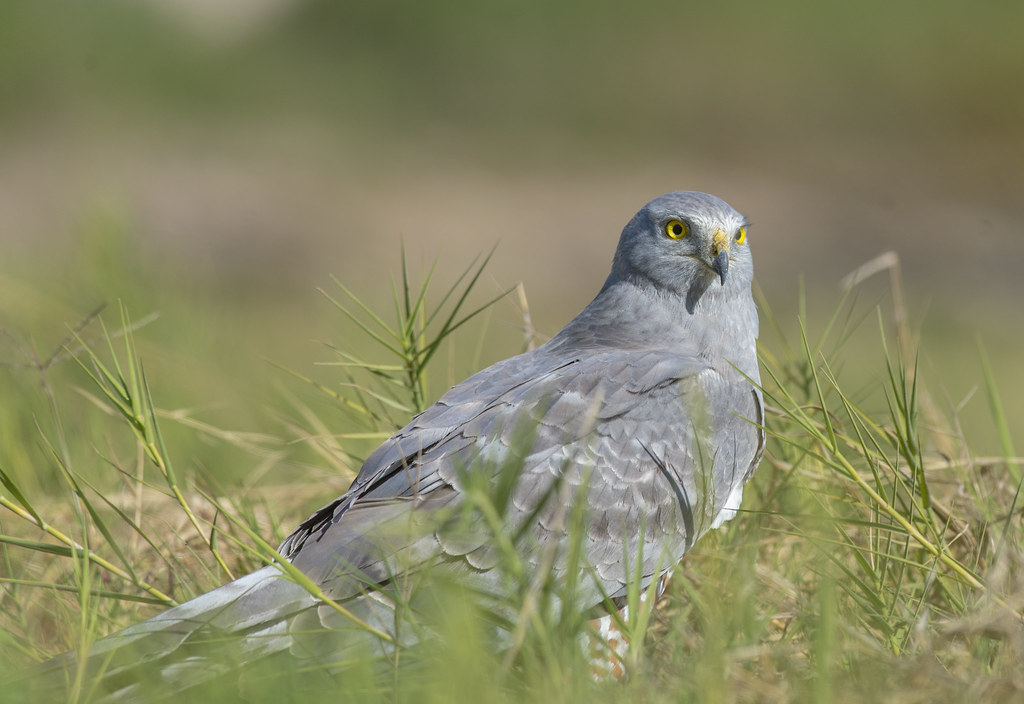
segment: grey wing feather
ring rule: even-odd
[[[517,434],[529,440],[507,518],[512,527],[533,514],[559,478],[573,487],[589,482],[585,498],[590,515],[585,553],[602,581],[601,591],[619,591],[640,558],[645,583],[670,566],[712,525],[737,485],[745,480],[759,444],[758,429],[744,418],[760,418],[749,383],[735,372],[712,369],[705,360],[662,350],[592,350],[571,359],[543,354],[542,350],[506,360],[459,384],[370,455],[349,492],[316,513],[283,544],[281,552],[314,578],[328,579],[330,570],[359,571],[368,581],[383,580],[396,569],[379,545],[413,560],[465,556],[473,568],[485,568],[493,564],[483,540],[477,543],[438,532],[410,532],[400,545],[372,534],[389,514],[399,517],[458,504],[464,470],[481,471],[481,457],[493,471],[516,450]],[[556,501],[541,511],[534,529],[535,548],[565,536],[559,517],[567,508]]]

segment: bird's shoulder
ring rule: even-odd
[[[456,474],[482,453],[510,448],[517,432],[525,427],[532,436],[531,456],[544,449],[573,443],[600,424],[613,424],[645,405],[671,387],[712,371],[708,361],[658,346],[626,348],[598,347],[562,348],[542,347],[498,362],[457,384],[383,443],[365,461],[348,491],[310,516],[280,548],[286,556],[300,548],[307,538],[331,527],[357,502],[418,499],[457,483]]]
[[[709,362],[694,355],[682,354],[660,347],[615,348],[596,347],[568,350],[539,350],[499,362],[453,387],[428,409],[414,418],[368,459],[363,471],[370,472],[397,459],[396,454],[408,458],[414,453],[428,452],[439,443],[459,437],[469,440],[510,428],[510,424],[535,422],[567,428],[572,417],[584,412],[595,418],[608,418],[621,414],[633,406],[644,403],[651,394],[713,371]]]

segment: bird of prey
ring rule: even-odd
[[[623,605],[631,580],[651,594],[700,536],[737,514],[744,484],[759,462],[765,443],[756,349],[758,319],[751,293],[753,271],[747,219],[722,200],[706,193],[679,191],[649,201],[623,228],[606,282],[590,304],[544,345],[486,368],[455,386],[376,449],[365,462],[347,492],[309,517],[283,543],[278,552],[317,587],[312,591],[273,564],[93,644],[87,660],[102,663],[110,700],[132,700],[138,686],[132,668],[145,662],[170,690],[232,666],[252,663],[280,652],[330,661],[345,638],[336,631],[366,629],[396,638],[396,586],[403,576],[423,569],[442,570],[484,594],[502,590],[494,528],[464,511],[468,492],[506,483],[501,518],[527,570],[545,570],[556,579],[574,579],[578,587],[572,607],[598,612]],[[224,661],[211,666],[194,644],[223,641]],[[576,551],[570,550],[569,514],[583,517]],[[610,620],[606,616],[595,628],[607,637]],[[75,666],[74,656],[57,661],[64,669]],[[619,668],[617,650],[610,654],[612,670]]]

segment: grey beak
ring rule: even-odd
[[[729,264],[728,250],[723,249],[713,259],[711,267],[719,276],[722,285],[724,285],[726,281],[728,272]]]

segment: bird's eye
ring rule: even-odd
[[[735,236],[735,241],[739,244],[744,244],[746,237],[746,227],[740,227],[738,231]]]
[[[688,228],[686,224],[678,220],[670,220],[665,226],[664,230],[666,235],[670,238],[678,240],[684,238],[688,233]]]

